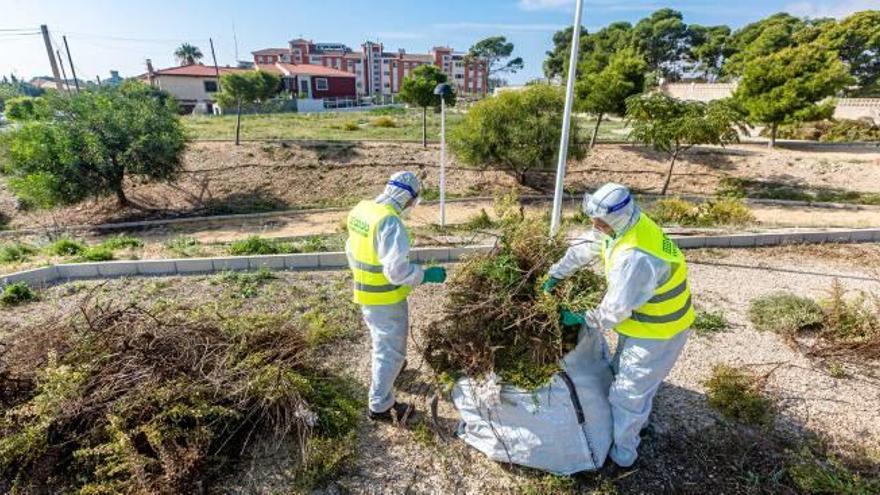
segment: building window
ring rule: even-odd
[[[462,74],[456,74],[455,77],[457,79],[463,79],[464,77],[464,75]]]
[[[204,89],[206,93],[213,93],[217,92],[218,88],[217,81],[204,81]]]
[[[316,78],[315,81],[316,89],[319,91],[327,91],[329,88],[328,80],[325,78]]]

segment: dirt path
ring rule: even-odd
[[[0,224],[7,221],[11,227],[93,224],[143,219],[338,206],[378,194],[389,174],[402,169],[410,169],[424,174],[426,187],[437,191],[439,150],[435,144],[425,148],[413,143],[244,143],[240,145],[199,142],[191,145],[185,155],[184,172],[175,184],[128,184],[128,195],[134,201],[153,210],[120,209],[112,199],[95,200],[50,212],[20,211],[14,197],[0,177]],[[784,184],[797,190],[812,192],[847,191],[880,192],[880,148],[805,147],[769,150],[760,146],[741,145],[725,148],[697,148],[681,156],[671,183],[671,194],[712,194],[725,176]],[[622,182],[642,191],[658,191],[667,167],[667,159],[664,155],[638,145],[600,145],[580,161],[570,163],[565,185],[569,190],[584,191],[608,181]],[[531,175],[528,188],[519,187],[510,176],[500,171],[465,168],[451,156],[447,184],[451,195],[491,196],[496,192],[517,189],[524,193],[546,193],[552,190],[553,171]]]

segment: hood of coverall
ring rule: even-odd
[[[585,194],[583,208],[584,213],[592,218],[602,220],[612,228],[617,236],[624,234],[636,224],[641,214],[641,210],[627,187],[613,183],[607,183],[591,194]]]
[[[391,204],[401,213],[414,207],[418,204],[420,196],[420,182],[417,176],[413,172],[404,171],[393,174],[390,178],[382,194],[377,197],[376,201],[383,204]],[[415,197],[416,201],[409,209],[405,208],[408,202]]]

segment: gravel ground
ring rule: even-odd
[[[691,483],[687,471],[678,476],[676,470],[687,470],[691,454],[666,447],[669,442],[680,438],[703,443],[701,447],[710,451],[715,446],[699,432],[727,423],[707,405],[702,384],[716,362],[751,366],[758,371],[771,372],[768,384],[769,391],[778,398],[779,409],[775,429],[790,436],[821,433],[846,450],[859,446],[880,452],[880,386],[854,366],[847,366],[848,378],[833,378],[821,366],[796,353],[778,336],[753,330],[745,318],[750,299],[783,289],[820,298],[836,277],[849,290],[880,292],[880,278],[872,269],[880,259],[880,245],[814,246],[719,251],[711,250],[690,251],[693,290],[699,308],[723,311],[734,327],[709,337],[693,336],[656,399],[652,424],[656,432],[643,443],[640,470],[620,474],[613,471],[585,477],[595,483],[615,483],[622,493],[689,492],[724,492],[725,475],[711,475],[715,467],[697,473],[701,478]],[[433,394],[432,376],[419,357],[418,342],[441,317],[445,294],[442,286],[419,287],[410,298],[413,330],[409,348],[409,367],[399,381],[399,399],[416,403],[421,413],[414,419],[419,426],[409,430],[383,424],[365,423],[361,426],[358,457],[348,474],[329,486],[330,493],[545,493],[558,491],[557,480],[529,470],[508,467],[488,460],[459,441],[444,441],[428,434],[425,411]],[[211,283],[209,277],[190,278],[115,280],[102,285],[101,297],[132,300],[155,300],[172,297],[192,301],[211,301],[228,290]],[[11,310],[0,310],[0,338],[4,329],[36,323],[74,309],[84,290],[99,282],[82,282],[54,287],[46,291],[42,301]],[[285,273],[253,304],[278,309],[313,284],[331,283],[347,275],[339,272]],[[283,457],[251,464],[226,491],[238,490],[263,493],[284,491],[283,467],[287,465]],[[359,337],[328,358],[366,386],[369,380],[369,342],[364,328]],[[439,401],[440,430],[451,431],[458,419],[449,401]]]

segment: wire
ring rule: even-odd
[[[176,43],[186,40],[182,38],[135,38],[93,34],[89,33],[66,32],[64,33],[73,38],[87,38],[102,39],[114,41],[132,42],[139,43],[159,43],[163,44],[168,43]],[[192,39],[192,41],[204,42],[208,42],[208,38],[204,39]]]
[[[33,31],[40,32],[39,28],[3,28],[5,29],[0,29],[0,32],[9,32],[28,31],[28,32]]]

